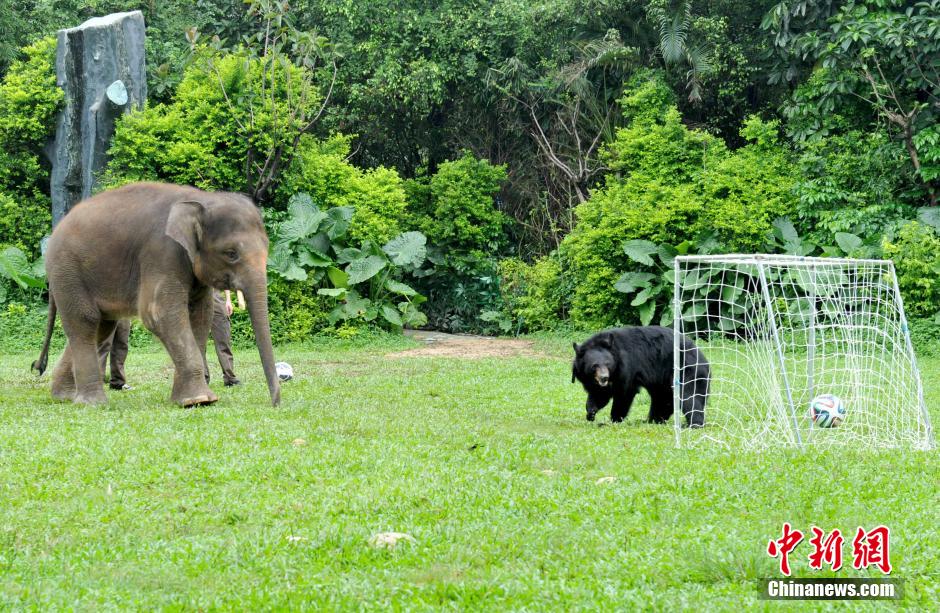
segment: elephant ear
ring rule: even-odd
[[[205,207],[203,203],[196,201],[180,201],[172,205],[167,221],[165,233],[184,248],[191,262],[195,263],[197,252],[203,236],[203,219],[205,212]]]

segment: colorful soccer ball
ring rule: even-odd
[[[814,398],[810,404],[810,416],[816,426],[823,428],[829,428],[839,426],[845,418],[846,412],[845,406],[840,398],[832,394],[823,394]]]
[[[284,362],[279,362],[275,364],[276,372],[280,380],[285,381],[291,380],[293,377],[293,369],[288,363]]]

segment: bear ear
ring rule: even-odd
[[[579,350],[580,349],[579,345],[575,342],[573,342],[573,348],[576,354]]]
[[[610,333],[604,333],[598,337],[598,345],[608,350],[612,349],[612,339]]]

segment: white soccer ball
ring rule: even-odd
[[[844,420],[846,413],[845,407],[841,399],[837,396],[833,394],[823,394],[814,398],[810,404],[810,417],[815,425],[822,428],[838,427]]]
[[[293,369],[288,363],[284,362],[279,362],[275,364],[276,372],[280,380],[285,381],[291,380],[293,377]]]

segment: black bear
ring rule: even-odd
[[[572,370],[572,382],[579,379],[588,394],[586,408],[588,421],[593,421],[596,415],[612,398],[611,418],[612,422],[620,422],[627,416],[635,396],[640,388],[645,388],[651,397],[650,422],[663,423],[673,415],[674,331],[660,326],[642,326],[606,330],[591,337],[580,345],[574,343],[575,357]],[[679,341],[681,362],[679,380],[681,405],[686,424],[692,427],[704,427],[704,410],[710,382],[710,367],[703,354],[690,339],[682,335]]]

